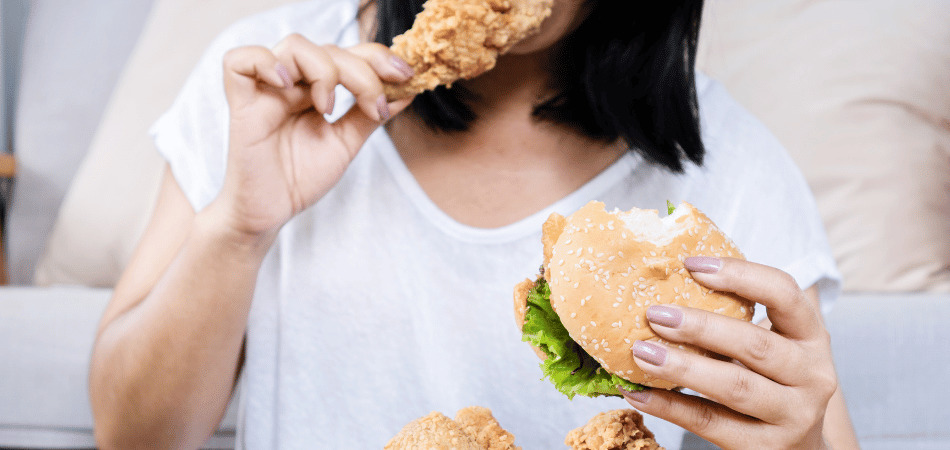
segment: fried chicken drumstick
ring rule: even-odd
[[[416,75],[407,82],[397,85],[387,84],[384,90],[389,101],[412,96],[440,85],[450,85],[457,80],[472,78],[494,67],[498,56],[506,52],[518,42],[538,31],[542,22],[551,14],[552,0],[427,0],[423,6],[423,11],[418,14],[411,29],[393,39],[392,50],[411,65]]]

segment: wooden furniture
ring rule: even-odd
[[[16,171],[16,161],[13,155],[0,153],[0,183],[9,183],[13,178]],[[5,236],[3,222],[0,218],[0,285],[6,285],[8,281],[6,256],[6,252],[4,244]],[[8,199],[0,199],[1,204]]]

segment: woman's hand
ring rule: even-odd
[[[383,45],[370,43],[345,49],[332,45],[317,45],[296,34],[286,38],[273,49],[258,47],[243,47],[229,51],[224,58],[224,83],[230,113],[229,152],[223,189],[212,205],[233,231],[256,237],[271,236],[292,217],[315,203],[335,185],[369,135],[383,122],[410,103],[411,98],[389,104],[383,94],[383,82],[404,82],[412,76],[412,69]],[[336,122],[328,122],[324,115],[332,113],[335,101],[334,90],[338,84],[351,91],[357,103]]]
[[[651,307],[646,314],[654,331],[665,340],[692,344],[734,359],[727,362],[685,352],[674,347],[637,341],[632,349],[637,363],[646,373],[671,381],[700,393],[703,397],[657,389],[624,394],[629,403],[640,411],[673,422],[724,448],[826,448],[823,436],[823,420],[828,403],[837,386],[828,333],[825,328],[817,305],[798,286],[792,277],[777,269],[741,260],[700,257],[687,259],[686,264],[697,281],[713,290],[731,292],[766,306],[768,316],[773,325],[770,330],[739,320],[692,308],[668,306]]]

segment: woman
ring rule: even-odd
[[[525,448],[553,448],[596,412],[626,405],[617,399],[565,399],[540,377],[535,357],[511,324],[510,291],[515,282],[534,271],[540,261],[540,224],[551,211],[568,213],[594,198],[616,207],[663,205],[666,199],[691,201],[716,220],[756,264],[730,260],[693,260],[696,279],[714,288],[734,292],[767,305],[773,330],[722,322],[694,310],[667,310],[653,316],[658,334],[716,350],[745,364],[724,366],[666,349],[633,349],[647,371],[681,382],[712,400],[667,391],[628,395],[630,404],[727,447],[823,446],[826,438],[846,443],[851,435],[840,399],[825,413],[836,386],[829,346],[818,312],[818,294],[833,295],[836,274],[807,188],[775,140],[707,78],[694,79],[692,65],[702,1],[684,1],[671,6],[623,2],[559,0],[538,34],[520,43],[488,73],[452,88],[402,101],[386,104],[382,82],[400,83],[412,75],[405,64],[369,36],[385,43],[408,26],[421,1],[381,0],[362,9],[348,0],[321,0],[291,5],[238,23],[215,42],[170,111],[154,126],[155,142],[169,163],[154,216],[102,319],[89,378],[98,439],[103,447],[199,446],[216,426],[241,375],[239,446],[249,448],[379,448],[408,421],[436,409],[449,414],[466,405],[488,406]],[[663,444],[674,448],[680,435],[660,421],[649,422]]]

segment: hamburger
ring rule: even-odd
[[[544,377],[569,398],[576,396],[621,396],[617,386],[629,391],[650,387],[668,389],[677,388],[674,383],[645,374],[636,364],[630,350],[636,340],[668,343],[654,333],[645,317],[648,306],[670,304],[703,309],[750,322],[754,312],[754,303],[730,293],[715,292],[695,282],[683,262],[689,256],[706,256],[744,258],[739,248],[704,214],[686,201],[675,207],[668,203],[668,215],[661,219],[657,210],[606,211],[603,202],[592,201],[568,217],[553,213],[542,226],[543,261],[539,274],[534,280],[526,279],[514,288],[514,305],[516,321],[525,341],[530,343],[542,359],[541,368]],[[683,350],[718,357],[702,349],[689,345],[672,343]]]

